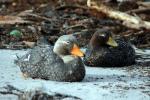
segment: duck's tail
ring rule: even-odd
[[[16,64],[17,65],[19,61],[20,57],[16,54],[17,59],[14,60],[14,64]]]

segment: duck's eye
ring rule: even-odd
[[[72,43],[70,41],[66,41],[67,46],[68,45]]]
[[[103,37],[107,36],[105,34],[100,34],[99,36]]]
[[[72,42],[68,41],[63,41],[63,43],[68,45],[69,44]]]

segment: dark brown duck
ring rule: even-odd
[[[101,29],[103,30],[99,30],[94,33],[91,39],[87,49],[86,50],[85,56],[83,60],[84,60],[85,65],[89,66],[102,67],[119,67],[131,65],[135,63],[135,52],[130,43],[122,38],[116,39],[115,40],[113,39],[110,31],[105,29]]]

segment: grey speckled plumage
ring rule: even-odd
[[[34,78],[38,78],[50,80],[57,81],[70,81],[68,82],[76,81],[80,81],[84,78],[85,74],[85,69],[82,61],[80,57],[76,57],[71,55],[65,55],[62,57],[59,56],[53,52],[53,47],[49,45],[41,43],[43,44],[35,47],[26,54],[14,62],[16,62],[16,63],[20,68],[23,73],[27,74],[27,76]],[[61,37],[62,38],[65,40],[69,40],[65,38],[71,37],[66,35]],[[58,38],[58,41],[62,41],[64,40],[59,40]],[[65,60],[69,58],[70,60]],[[71,57],[72,59],[70,59]]]
[[[99,46],[101,45],[94,47],[96,48],[92,48],[92,47],[90,44],[86,50],[85,56],[83,60],[83,63],[84,61],[85,65],[98,67],[120,67],[134,64],[135,62],[135,51],[132,47],[130,43],[122,38],[118,38],[117,40],[116,38],[116,41],[118,45],[117,47],[107,46],[109,45]],[[103,30],[101,31],[99,32],[106,32]],[[96,42],[98,42],[97,40]],[[100,44],[99,42],[98,44]]]

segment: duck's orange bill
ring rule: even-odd
[[[72,49],[71,52],[72,55],[83,57],[84,55],[84,54],[76,44],[74,44]]]

